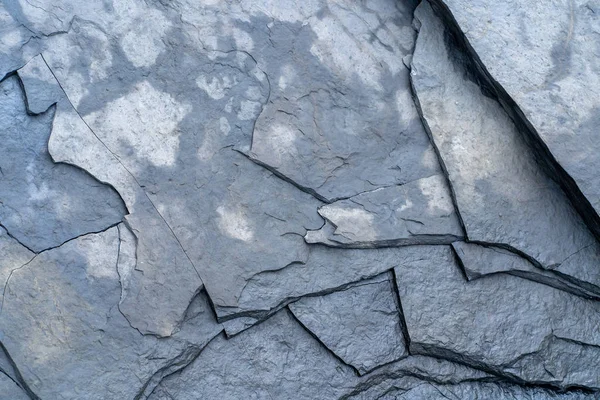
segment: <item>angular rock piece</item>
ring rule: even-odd
[[[295,46],[285,53],[283,46],[291,32],[279,29],[273,32],[278,64],[266,69],[272,83],[270,100],[256,122],[250,154],[251,158],[273,170],[323,201],[330,202],[382,187],[402,184],[431,175],[440,170],[411,99],[408,72],[402,62],[403,57],[411,53],[414,42],[414,31],[411,27],[413,9],[412,2],[398,2],[396,6],[383,10],[374,9],[365,4],[342,1],[326,3],[317,18],[311,16],[308,25],[300,30]],[[304,44],[309,29],[316,37],[307,57],[300,57],[298,47]],[[278,75],[282,76],[277,80],[272,78]]]
[[[467,236],[470,241],[509,248],[530,258],[535,264],[547,269],[554,270],[581,286],[600,294],[600,246],[559,186],[549,178],[536,162],[533,153],[512,121],[497,101],[487,96],[471,76],[473,72],[465,54],[460,53],[452,43],[452,37],[445,33],[441,20],[436,17],[428,3],[423,3],[415,14],[421,25],[412,64],[411,76],[423,116],[447,172]]]
[[[328,348],[346,363],[353,366],[361,374],[365,374],[380,366],[408,356],[406,340],[402,331],[402,325],[397,306],[396,294],[390,272],[374,278],[363,281],[350,288],[323,296],[303,298],[289,306],[294,316]]]
[[[32,391],[42,399],[100,399],[113,398],[132,399],[153,387],[163,376],[180,368],[195,357],[206,343],[221,331],[204,296],[200,294],[190,305],[186,318],[179,331],[169,338],[161,339],[148,335],[144,336],[130,326],[118,309],[121,290],[117,267],[119,237],[116,226],[102,233],[83,236],[54,249],[40,254],[26,266],[14,272],[6,289],[4,305],[0,318],[0,333],[3,343]]]
[[[31,250],[36,252],[59,245],[64,242],[85,233],[100,231],[121,221],[126,211],[122,201],[113,189],[99,182],[86,173],[72,166],[53,162],[48,151],[47,145],[51,122],[54,112],[50,111],[40,116],[27,116],[21,90],[16,77],[9,77],[0,84],[0,138],[3,144],[0,152],[0,222],[17,240]]]
[[[560,388],[579,387],[600,390],[600,370],[588,367],[600,356],[600,303],[578,297],[554,288],[506,274],[498,274],[468,282],[463,277],[452,250],[448,246],[437,260],[422,264],[417,268],[403,265],[395,268],[396,280],[409,336],[411,353],[434,355],[479,367],[521,382],[551,385]]]
[[[599,299],[597,294],[579,286],[573,283],[561,275],[551,270],[546,270],[538,268],[524,258],[502,248],[483,246],[471,243],[459,242],[454,242],[452,245],[453,249],[460,260],[460,264],[468,280],[474,280],[491,274],[500,273],[507,273],[537,282],[543,283],[556,288],[567,291],[576,295],[589,298]]]
[[[446,361],[423,357],[410,357],[388,365],[364,377],[357,377],[353,370],[339,361],[294,320],[287,310],[283,310],[263,323],[228,340],[221,336],[214,339],[190,365],[181,371],[165,378],[150,396],[150,400],[221,399],[235,399],[246,398],[250,392],[258,399],[268,398],[323,399],[348,398],[350,393],[360,393],[375,385],[388,389],[409,376],[429,376],[439,382],[452,383],[468,380],[476,380],[489,378],[488,374]],[[420,383],[415,379],[413,385]]]
[[[326,221],[326,225],[317,231],[309,231],[305,237],[307,243],[320,243],[335,247],[364,248],[421,244],[449,244],[463,236],[462,230],[444,177],[440,174],[398,186],[383,188],[360,194],[351,198],[322,206],[318,212]]]
[[[50,106],[58,101],[64,96],[62,91],[56,83],[56,81],[41,55],[37,55],[24,66],[18,70],[18,74],[24,87],[27,109],[30,113],[39,114],[45,112]]]
[[[600,95],[600,21],[597,16],[600,11],[600,4],[593,0],[559,0],[547,3],[518,0],[499,2],[492,0],[436,0],[448,22],[448,26],[467,42],[470,54],[489,82],[489,88],[496,92],[513,118],[518,121],[554,178],[558,179],[595,234],[600,238],[600,176],[597,172],[600,167],[600,144],[597,127],[600,121],[600,111],[597,100]]]

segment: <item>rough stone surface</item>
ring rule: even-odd
[[[318,297],[306,297],[290,305],[289,308],[300,323],[313,333],[324,345],[348,364],[354,367],[362,375],[382,365],[407,357],[407,346],[397,305],[396,292],[389,272],[341,291]]]
[[[383,188],[360,194],[351,198],[322,206],[318,212],[327,223],[317,231],[309,231],[305,238],[308,243],[321,243],[335,247],[365,248],[417,244],[447,244],[462,237],[463,233],[450,196],[444,177],[440,174],[398,186]]]
[[[14,400],[29,400],[30,398],[25,391],[24,391],[11,379],[6,375],[0,372],[0,395],[4,398]]]
[[[6,288],[3,307],[0,317],[0,337],[33,393],[43,399],[78,399],[133,398],[148,389],[147,385],[156,385],[161,377],[185,365],[222,329],[216,322],[205,297],[199,296],[192,303],[180,330],[169,339],[158,339],[152,336],[144,336],[130,326],[118,309],[121,291],[117,267],[119,240],[118,229],[114,227],[102,233],[83,236],[60,247],[40,254],[25,266],[14,272]]]
[[[371,399],[375,398],[385,400],[417,400],[426,399],[437,400],[460,399],[483,399],[506,400],[548,400],[557,399],[580,400],[588,400],[597,399],[597,395],[580,392],[557,394],[547,389],[533,388],[527,388],[514,385],[491,383],[480,383],[466,382],[455,385],[441,385],[427,382],[410,387],[410,383],[403,386],[398,385],[383,393],[379,392],[368,393],[374,397],[351,397],[358,399]]]
[[[402,266],[395,268],[396,279],[410,341],[410,350],[417,353],[445,357],[503,375],[518,382],[544,383],[562,388],[575,387],[587,387],[597,390],[600,386],[600,375],[598,369],[588,367],[600,354],[600,332],[598,328],[599,302],[580,298],[548,286],[504,274],[498,274],[468,282],[464,279],[451,248],[447,247],[438,253],[438,259],[424,265],[419,269]]]
[[[395,385],[396,381],[415,375],[427,377],[430,370],[431,378],[443,382],[459,382],[465,380],[481,380],[489,378],[486,374],[449,362],[423,357],[410,357],[377,370],[377,376],[357,377],[351,368],[341,363],[296,322],[287,310],[282,310],[267,321],[227,341],[223,336],[216,337],[187,368],[164,379],[149,398],[153,400],[180,400],[204,398],[234,399],[243,398],[249,394],[259,399],[268,398],[323,399],[348,398],[377,386],[381,392]]]
[[[126,211],[119,196],[109,187],[102,184],[80,169],[64,164],[54,164],[48,152],[47,144],[53,114],[53,110],[41,116],[30,116],[25,113],[25,106],[22,93],[16,78],[10,76],[0,84],[0,136],[2,143],[0,158],[0,178],[2,182],[0,186],[0,220],[4,228],[15,238],[32,251],[38,252],[44,249],[57,246],[66,241],[85,233],[99,231],[119,222]]]
[[[135,237],[135,243],[127,242],[134,246],[134,257],[128,261],[130,266],[121,277],[124,289],[120,309],[132,325],[142,332],[163,336],[170,335],[182,319],[189,302],[203,286],[197,272],[168,225],[134,177],[119,161],[81,118],[60,87],[44,60],[39,56],[18,71],[29,104],[38,104],[39,110],[50,104],[57,103],[48,148],[53,160],[79,166],[90,172],[99,180],[109,184],[119,192],[127,208],[126,222]],[[38,70],[41,79],[34,78]]]
[[[118,0],[1,0],[0,5],[0,389],[0,400],[337,399],[599,399],[600,223],[596,167],[598,12],[597,0],[560,0],[545,2],[471,0],[402,0]]]
[[[526,128],[535,147],[539,147],[554,176],[559,179],[583,214],[594,231],[598,234],[600,199],[600,177],[596,172],[600,164],[599,142],[596,137],[600,111],[596,100],[600,94],[600,67],[598,63],[600,52],[600,21],[597,16],[600,6],[596,0],[555,0],[548,4],[521,0],[498,2],[491,0],[442,0],[437,2],[447,8],[446,14],[456,21],[452,27],[468,40],[471,56],[480,63],[494,83],[493,87],[505,101],[507,107]]]
[[[550,271],[538,268],[526,259],[504,249],[495,247],[487,247],[471,243],[459,242],[453,242],[452,247],[460,261],[460,265],[467,279],[471,280],[480,278],[490,274],[501,273],[507,273],[518,276],[555,287],[583,297],[598,299],[598,295],[591,291],[586,290],[552,270]]]
[[[412,63],[411,77],[424,119],[447,172],[468,239],[475,242],[503,246],[526,255],[543,268],[557,271],[592,287],[600,294],[600,245],[595,239],[558,185],[548,177],[537,163],[530,149],[508,115],[497,101],[485,95],[472,76],[465,55],[451,46],[452,37],[445,31],[441,20],[435,16],[428,2],[417,8],[416,17],[421,27]]]

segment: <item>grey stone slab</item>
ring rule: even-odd
[[[18,71],[29,102],[43,104],[56,103],[55,113],[48,145],[49,153],[54,161],[80,166],[101,181],[116,189],[125,203],[128,213],[124,219],[136,238],[124,240],[130,247],[127,267],[121,259],[122,268],[132,273],[122,275],[123,292],[120,308],[132,325],[142,332],[168,337],[183,319],[185,311],[193,297],[202,288],[202,283],[194,267],[171,230],[134,177],[99,139],[80,117],[54,78],[52,73],[40,56],[33,60],[36,69],[25,67]],[[124,227],[123,236],[131,231]],[[38,83],[44,81],[43,86]]]
[[[402,325],[397,305],[396,294],[391,273],[387,273],[365,281],[350,288],[323,296],[303,298],[289,305],[289,308],[302,325],[312,332],[324,345],[348,364],[352,366],[361,374],[365,374],[380,366],[408,356],[406,339],[402,330]]]
[[[307,25],[295,29],[299,38],[291,49],[286,49],[289,33],[276,26],[270,28],[274,39],[273,55],[264,50],[262,56],[277,56],[279,66],[269,62],[266,71],[269,76],[282,76],[277,80],[271,79],[272,85],[269,100],[255,125],[250,156],[319,198],[329,202],[379,188],[401,184],[435,174],[439,168],[411,98],[408,72],[401,59],[412,52],[414,33],[411,26],[413,8],[411,2],[398,2],[394,8],[389,4],[381,4],[388,9],[377,9],[371,5],[342,1],[324,3],[318,15],[309,17]],[[300,46],[312,39],[313,44],[309,55],[302,58]],[[283,68],[283,74],[274,72]]]
[[[151,389],[163,376],[173,372],[190,362],[211,339],[221,331],[204,295],[197,296],[188,308],[184,322],[171,338],[159,339],[151,335],[142,335],[130,325],[118,309],[121,291],[117,267],[119,244],[119,230],[115,227],[101,233],[83,236],[67,243],[58,248],[41,253],[26,266],[13,273],[5,292],[4,306],[0,315],[0,333],[4,345],[22,374],[24,380],[36,395],[45,399],[104,399],[108,398],[133,399]]]
[[[319,207],[319,214],[326,220],[326,224],[317,231],[309,231],[305,237],[307,243],[320,243],[336,247],[362,248],[422,244],[448,244],[463,237],[462,229],[453,205],[450,193],[443,175],[435,175],[402,185],[378,189]]]
[[[0,188],[0,222],[10,234],[31,250],[38,252],[44,249],[57,246],[66,241],[85,233],[100,231],[121,221],[126,211],[122,201],[114,190],[98,181],[84,171],[69,165],[53,163],[47,145],[54,111],[50,111],[40,116],[30,116],[26,114],[23,95],[16,77],[9,77],[0,84],[2,96],[0,100],[0,133],[3,144],[1,151],[0,165],[2,184]]]
[[[543,268],[557,271],[589,289],[600,293],[600,246],[559,186],[544,171],[536,161],[534,154],[508,115],[495,99],[487,97],[471,75],[473,71],[466,61],[469,57],[458,50],[444,29],[441,20],[435,16],[427,2],[416,10],[416,17],[420,22],[419,36],[412,62],[411,77],[424,119],[445,167],[469,241],[505,247],[527,256],[532,261]]]
[[[403,266],[395,268],[396,280],[410,341],[411,353],[435,355],[485,369],[519,382],[551,385],[559,388],[580,387],[596,390],[600,389],[600,376],[597,368],[589,368],[600,355],[599,302],[581,298],[548,286],[505,274],[498,274],[468,282],[464,278],[449,246],[437,261],[422,264],[420,269]]]
[[[566,190],[597,236],[599,231],[600,177],[596,172],[600,162],[597,129],[600,114],[597,101],[600,91],[599,65],[600,45],[600,22],[597,17],[600,5],[597,1],[579,0],[559,0],[546,3],[512,0],[507,2],[450,0],[436,1],[452,23],[448,25],[468,42],[471,57],[476,60],[487,77],[491,87],[503,101],[507,109],[519,123],[537,149],[541,159],[547,161],[547,168]]]
[[[287,310],[282,310],[266,321],[228,340],[222,335],[213,340],[198,357],[185,369],[164,379],[149,398],[153,400],[175,399],[180,400],[204,398],[233,399],[245,398],[250,395],[258,399],[267,398],[323,399],[348,398],[349,393],[360,393],[375,385],[393,387],[396,382],[419,373],[425,375],[431,372],[432,378],[444,382],[485,379],[489,375],[447,361],[418,356],[404,359],[363,377],[358,377],[352,370],[337,359],[296,322]]]
[[[504,249],[496,247],[484,246],[471,243],[459,242],[454,242],[452,245],[454,251],[459,258],[461,267],[463,270],[467,279],[472,280],[496,273],[508,273],[548,285],[584,297],[598,299],[598,295],[592,291],[589,291],[572,282],[566,277],[551,270],[545,270],[535,266],[525,258]]]

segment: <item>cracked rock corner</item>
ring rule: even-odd
[[[0,9],[0,400],[347,399],[484,399],[579,400],[600,398],[600,196],[599,159],[600,93],[600,1],[558,0],[550,4],[520,0],[342,0],[147,1],[3,0]]]

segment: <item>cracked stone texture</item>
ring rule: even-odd
[[[239,300],[240,309],[235,311],[245,316],[254,318],[256,322],[268,317],[283,306],[304,296],[311,295],[322,295],[355,285],[362,280],[374,277],[401,264],[417,269],[422,265],[436,260],[436,253],[439,246],[412,246],[378,249],[336,249],[319,245],[311,247],[306,261],[302,263],[293,263],[280,270],[261,272],[249,279],[243,290]]]
[[[99,10],[76,4],[61,8],[60,21],[70,21],[68,33],[52,36],[43,56],[77,113],[98,139],[132,177],[127,184],[124,178],[106,176],[106,167],[95,159],[82,160],[88,146],[82,141],[74,143],[56,122],[50,141],[52,153],[62,154],[56,158],[70,161],[118,189],[133,216],[128,193],[141,188],[180,243],[203,282],[221,320],[248,308],[239,302],[246,284],[258,273],[277,270],[296,263],[305,263],[310,251],[302,237],[323,224],[316,210],[323,203],[298,189],[302,185],[278,172],[274,175],[237,152],[248,153],[260,130],[262,114],[309,81],[316,97],[324,95],[319,88],[344,84],[351,95],[347,101],[372,104],[372,118],[380,119],[383,126],[344,133],[363,143],[375,133],[397,144],[369,145],[373,151],[389,153],[394,168],[404,176],[374,182],[351,193],[428,177],[440,170],[409,94],[408,72],[401,60],[412,48],[415,33],[410,26],[412,7],[409,3],[358,5],[347,2],[302,5],[296,14],[289,15],[291,4],[265,3],[266,10],[252,2],[236,4],[225,2],[202,6],[179,1],[150,8],[134,1],[118,21],[107,16],[120,10]],[[342,156],[361,161],[356,165],[384,177],[388,175],[379,158],[368,152],[354,155],[353,151]],[[163,325],[143,328],[144,313],[126,313],[136,327],[167,336],[177,320],[174,315]],[[359,49],[371,55],[359,59],[360,68],[347,68],[348,49]],[[383,39],[359,41],[375,29],[393,45],[381,45]],[[341,115],[338,124],[352,124],[359,114]],[[155,279],[145,278],[139,290],[150,295],[159,290],[146,290],[146,281],[159,282],[162,274]],[[318,108],[334,116],[337,107],[326,102]],[[132,44],[143,38],[153,44],[144,50]],[[296,283],[288,280],[284,285],[291,293]],[[381,106],[386,118],[374,112]],[[304,119],[312,110],[298,112]],[[176,303],[181,316],[183,301]],[[168,34],[169,41],[159,39]]]
[[[598,245],[588,228],[600,239],[600,220],[594,210],[594,156],[596,20],[597,1],[561,0],[541,5],[512,0],[503,5],[481,0],[433,0],[447,34],[424,5],[413,22],[416,0],[264,0],[146,1],[2,0],[0,8],[0,118],[5,138],[0,150],[0,283],[3,287],[0,309],[0,399],[116,399],[277,398],[344,399],[439,398],[598,399]],[[551,77],[536,87],[522,86],[523,81],[546,67]],[[583,81],[593,89],[584,96]]]
[[[411,29],[412,13],[411,2],[363,4],[354,2],[340,1],[326,3],[322,10],[307,19],[308,24],[299,29],[297,43],[291,50],[291,57],[279,58],[277,68],[284,69],[278,80],[271,78],[272,86],[269,101],[256,123],[250,154],[251,158],[293,181],[300,187],[327,202],[383,187],[401,184],[429,176],[438,171],[439,167],[410,96],[408,72],[401,59],[412,52],[416,32]],[[275,52],[280,53],[288,35],[278,30],[272,30]],[[306,41],[313,41],[310,57],[302,57],[298,49]],[[385,6],[389,9],[373,9],[374,5]],[[268,76],[275,76],[269,67]],[[313,30],[308,36],[306,30]]]
[[[599,302],[578,297],[554,288],[506,274],[498,274],[468,282],[464,278],[450,247],[438,246],[437,261],[425,264],[419,269],[402,266],[395,268],[396,280],[409,336],[411,352],[442,357],[475,366],[520,382],[532,382],[564,388],[575,387],[600,388],[600,373],[597,368],[588,368],[600,355],[600,332],[598,328]]]
[[[18,71],[29,104],[37,104],[40,109],[49,104],[57,103],[48,148],[53,160],[83,167],[101,181],[108,183],[118,191],[127,207],[128,213],[125,217],[127,224],[134,233],[136,244],[134,259],[129,261],[131,273],[122,276],[123,294],[120,309],[132,325],[142,332],[168,337],[183,318],[186,308],[193,297],[203,286],[197,272],[175,236],[145,192],[140,187],[134,176],[129,173],[105,145],[95,135],[73,107],[55,79],[42,56],[38,56]]]
[[[443,385],[426,382],[421,384],[412,386],[411,385],[399,386],[394,387],[383,393],[376,392],[368,394],[374,397],[350,397],[357,399],[400,400],[418,400],[427,399],[431,400],[466,399],[522,400],[546,400],[559,399],[578,400],[597,399],[596,395],[580,392],[575,392],[558,394],[546,389],[521,387],[516,385],[512,385],[482,382],[463,382],[456,385]]]
[[[267,321],[227,341],[223,336],[216,337],[187,368],[164,379],[152,394],[149,400],[180,400],[204,398],[233,399],[244,398],[250,394],[257,399],[275,398],[320,399],[349,398],[350,393],[357,394],[376,387],[383,392],[383,387],[393,387],[396,380],[402,380],[407,376],[420,376],[440,382],[455,383],[465,380],[481,380],[490,378],[486,374],[451,362],[418,356],[410,357],[382,368],[373,376],[357,377],[350,367],[342,363],[320,344],[294,320],[289,311],[282,310]]]
[[[11,379],[6,375],[0,372],[0,392],[3,397],[7,399],[16,400],[30,400],[30,398],[25,391],[24,391]]]
[[[390,272],[371,279],[363,281],[355,286],[323,296],[303,298],[289,305],[292,314],[327,347],[347,364],[351,365],[362,375],[380,366],[408,356],[407,347],[397,306],[396,294]]]
[[[548,162],[548,168],[563,185],[597,236],[599,231],[600,177],[596,172],[600,164],[600,143],[596,138],[600,112],[596,99],[600,94],[600,21],[597,16],[600,11],[600,3],[596,0],[554,0],[548,4],[521,0],[498,2],[491,0],[435,0],[444,8],[449,19],[453,20],[452,28],[468,41],[472,58],[476,59],[513,115],[526,129],[534,145]]]
[[[53,110],[39,116],[30,116],[25,113],[23,95],[16,77],[9,77],[0,83],[0,137],[3,143],[0,156],[0,199],[0,220],[2,225],[12,236],[29,249],[36,252],[56,246],[82,234],[100,231],[121,221],[126,210],[116,192],[81,170],[69,165],[55,164],[48,152],[47,143],[50,132],[50,126],[53,116]]]
[[[579,296],[591,298],[598,300],[598,295],[579,286],[563,276],[554,272],[541,269],[536,267],[526,259],[502,248],[483,246],[471,243],[459,242],[453,242],[452,247],[459,259],[461,268],[464,272],[467,279],[472,280],[481,278],[490,274],[501,273],[507,273],[537,282],[543,283],[556,288],[567,291]]]
[[[460,216],[465,226],[467,238],[475,242],[506,247],[530,258],[542,268],[553,270],[600,293],[600,246],[559,186],[548,177],[536,161],[530,149],[508,115],[497,101],[485,95],[473,77],[466,55],[456,50],[452,43],[453,38],[445,31],[441,20],[435,16],[428,2],[421,4],[415,14],[420,29],[412,64],[411,77],[423,117],[448,174]]]
[[[197,296],[188,308],[185,320],[171,339],[158,339],[153,336],[144,336],[130,326],[118,309],[121,292],[117,267],[119,236],[117,228],[113,227],[102,233],[83,236],[59,247],[39,254],[29,263],[13,273],[4,294],[4,302],[0,318],[0,336],[4,345],[19,368],[22,376],[36,395],[43,399],[103,399],[110,398],[131,399],[156,385],[161,378],[188,364],[222,328],[217,324],[204,295]]]
[[[362,248],[420,244],[448,244],[455,240],[462,238],[463,234],[445,179],[442,175],[436,175],[399,186],[387,187],[364,193],[320,207],[319,213],[327,223],[317,231],[308,231],[305,237],[307,243],[320,243],[335,247]]]

